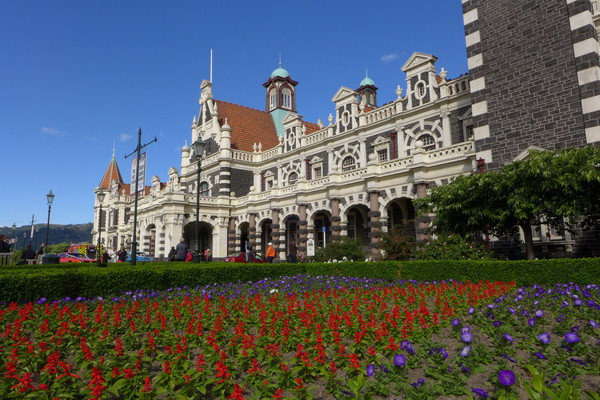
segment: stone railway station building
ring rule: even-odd
[[[263,253],[271,241],[283,258],[292,239],[303,253],[310,238],[317,247],[343,236],[361,240],[372,256],[378,257],[381,232],[401,223],[418,239],[423,239],[430,220],[416,217],[413,200],[426,196],[428,188],[448,184],[454,176],[498,169],[536,149],[556,150],[571,146],[600,145],[600,60],[597,27],[600,23],[600,10],[596,0],[462,0],[469,72],[452,79],[447,71],[436,67],[437,57],[416,51],[402,66],[406,89],[395,88],[397,99],[381,106],[377,101],[378,88],[370,77],[365,77],[355,89],[342,86],[332,98],[333,106],[327,122],[304,122],[296,96],[297,81],[280,65],[265,82],[265,110],[258,110],[218,99],[218,87],[207,81],[201,83],[200,109],[191,126],[191,144],[200,138],[207,143],[201,156],[201,179],[197,188],[198,159],[187,143],[181,150],[180,166],[170,168],[166,182],[155,176],[139,197],[137,219],[139,249],[156,258],[164,257],[183,237],[194,250],[196,224],[200,224],[200,250],[211,247],[215,259],[243,251],[248,242],[257,253]],[[98,188],[108,193],[102,204],[102,240],[112,248],[129,247],[132,239],[134,199],[113,156]],[[542,226],[536,233],[536,255],[585,255],[593,246],[593,234],[561,235]],[[96,199],[93,238],[97,241],[100,205]],[[200,198],[200,216],[195,216],[197,194]]]

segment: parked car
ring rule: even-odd
[[[245,252],[241,252],[229,257],[225,257],[223,260],[226,262],[231,262],[246,263],[246,254]],[[266,263],[267,261],[260,254],[256,253],[254,253],[252,263]]]
[[[91,263],[96,262],[96,260],[88,257],[86,255],[79,253],[74,252],[70,252],[68,253],[63,253],[57,254],[60,263]]]
[[[139,262],[152,262],[153,260],[153,258],[146,255],[144,252],[139,251],[137,252],[136,253],[136,261]],[[126,262],[131,262],[131,253],[129,250],[127,253],[127,257],[125,261]]]

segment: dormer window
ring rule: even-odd
[[[269,94],[269,99],[270,109],[273,109],[277,107],[277,91],[275,88],[271,90]]]
[[[292,106],[291,101],[291,91],[290,89],[286,87],[287,88],[283,88],[282,93],[282,107],[286,108],[291,109]]]
[[[356,161],[353,156],[348,156],[343,159],[342,164],[342,171],[345,172],[349,171],[354,170],[358,167],[356,165]]]

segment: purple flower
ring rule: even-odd
[[[44,297],[41,298],[35,302],[38,304],[44,304],[42,303],[46,302],[47,299]]]
[[[389,373],[390,371],[386,366],[382,365],[381,366],[380,364],[379,369],[385,373]]]
[[[503,336],[503,338],[510,342],[514,342],[514,338],[510,335],[506,333],[504,333]]]
[[[373,364],[369,364],[366,368],[366,374],[369,378],[370,377],[375,373],[375,366]]]
[[[460,319],[456,318],[452,320],[452,325],[456,327],[460,325],[461,322]]]
[[[461,369],[466,372],[469,373],[471,373],[471,371],[467,366],[462,363],[459,363],[460,366],[461,364]]]
[[[412,386],[416,388],[424,384],[424,380],[423,378],[419,378],[417,381],[417,382],[411,384]]]
[[[540,341],[544,344],[549,344],[551,340],[551,338],[549,334],[547,333],[543,333],[537,336]]]
[[[597,304],[592,300],[588,300],[586,303],[588,307],[593,307]]]
[[[470,332],[470,327],[466,326],[462,328],[461,327],[461,332],[464,333]]]
[[[471,350],[471,346],[467,345],[462,350],[460,354],[461,357],[467,357],[469,354]]]
[[[474,388],[473,387],[472,392],[475,393],[481,397],[479,398],[489,398],[489,397],[488,393],[484,390],[479,388]]]
[[[584,303],[583,302],[581,299],[578,299],[574,300],[574,305],[579,306],[580,306]]]
[[[411,343],[407,340],[403,340],[400,345],[401,350],[405,350],[406,351],[410,354],[415,354],[414,348],[413,347]]]
[[[474,307],[470,307],[467,311],[468,314],[473,314],[475,312],[475,308]]]
[[[439,349],[440,355],[441,353],[445,360],[446,359],[448,358],[448,354],[446,350],[442,348]]]
[[[597,328],[598,327],[598,323],[594,320],[590,320],[589,322],[590,324],[593,328]]]
[[[463,332],[461,336],[461,340],[465,343],[471,343],[473,339],[473,337],[471,333],[469,332]]]
[[[579,336],[576,333],[572,332],[567,332],[564,336],[566,342],[571,344],[578,343],[580,340]]]
[[[538,359],[542,360],[546,360],[547,359],[542,353],[538,352],[536,352],[535,355]]]
[[[394,356],[393,361],[395,365],[401,367],[405,365],[406,363],[406,359],[402,354],[398,354]]]
[[[583,361],[575,358],[571,358],[570,361],[571,361],[584,366],[588,366],[586,365],[588,364]]]
[[[491,324],[495,327],[498,327],[503,325],[503,323],[501,321],[497,320],[495,321]]]
[[[529,318],[527,322],[529,326],[534,326],[535,324],[535,319],[533,318]]]
[[[512,357],[507,354],[508,353],[503,353],[502,356],[503,357],[508,360],[514,363],[516,363],[516,360]]]
[[[515,379],[515,375],[512,371],[508,370],[503,370],[498,373],[498,378],[500,383],[505,386],[511,386],[515,383],[516,377]]]
[[[542,310],[538,310],[535,312],[535,316],[539,318],[544,316],[544,312]]]

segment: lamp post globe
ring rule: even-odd
[[[46,194],[47,199],[48,209],[48,218],[47,223],[46,238],[44,252],[46,254],[48,253],[49,239],[49,229],[50,221],[51,207],[55,196],[52,192],[51,189],[47,195]]]
[[[197,179],[196,186],[197,190],[196,203],[196,212],[195,235],[195,247],[194,262],[199,263],[201,258],[200,251],[200,216],[199,212],[200,198],[200,187],[201,165],[201,161],[202,153],[207,143],[199,138],[193,143],[193,146],[197,162]]]
[[[106,195],[104,191],[98,190],[96,194],[99,206],[98,221],[98,237],[96,249],[97,266],[100,267],[101,265],[101,259],[102,255],[100,249],[101,243],[102,221],[102,204]]]

